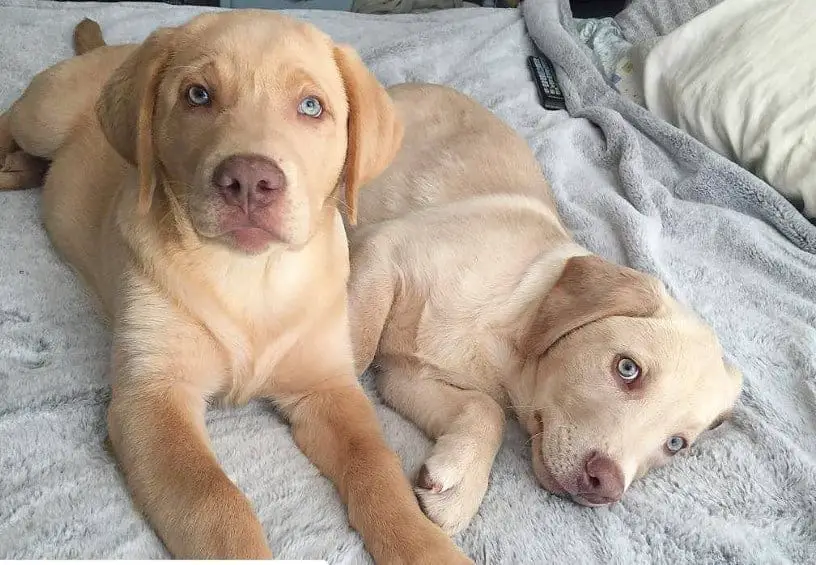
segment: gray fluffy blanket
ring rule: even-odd
[[[345,13],[295,12],[340,40],[354,44],[385,84],[420,80],[450,84],[488,105],[529,140],[553,186],[564,219],[580,241],[605,257],[659,275],[677,297],[691,305],[717,329],[731,359],[744,370],[747,385],[732,422],[709,434],[685,457],[635,483],[622,503],[603,509],[582,508],[538,489],[530,469],[528,440],[515,425],[510,427],[479,516],[456,541],[479,563],[813,563],[816,542],[816,229],[771,188],[607,88],[586,49],[574,39],[569,11],[556,0],[527,0],[524,10],[463,9],[419,15],[377,17]],[[103,449],[109,340],[80,284],[54,254],[39,222],[39,191],[0,193],[0,557],[154,558],[167,555],[160,542],[133,508],[113,462]],[[327,559],[332,564],[369,563],[359,538],[349,527],[335,491],[294,446],[287,427],[265,407],[256,405],[212,412],[207,420],[214,447],[226,471],[252,500],[278,557]],[[81,4],[0,0],[0,109],[8,106],[36,72],[70,54],[71,28],[86,14],[100,20],[110,42],[141,40],[155,26],[180,23],[200,10],[151,4]],[[525,66],[532,41],[558,64],[571,113],[543,111]],[[417,469],[429,445],[419,431],[388,409],[378,406],[386,434],[410,474]]]

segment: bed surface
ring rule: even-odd
[[[510,426],[479,515],[456,540],[478,563],[807,563],[816,550],[816,229],[773,189],[606,87],[588,52],[573,36],[574,27],[558,0],[526,0],[524,10],[463,9],[429,14],[381,17],[332,12],[292,12],[315,23],[338,40],[354,44],[384,84],[418,80],[450,84],[486,104],[528,139],[553,186],[563,217],[579,241],[605,257],[660,276],[674,295],[692,306],[716,329],[729,357],[746,373],[745,389],[732,421],[707,435],[685,456],[633,485],[621,504],[593,510],[554,497],[537,487],[529,465],[529,443],[516,425]],[[112,459],[104,451],[108,338],[79,282],[54,254],[39,221],[39,191],[0,193],[0,558],[157,558],[168,554],[132,505]],[[243,408],[211,411],[207,420],[213,446],[226,471],[253,502],[278,558],[327,558],[331,564],[370,563],[358,536],[349,528],[339,497],[294,445],[286,425],[264,406],[253,404]],[[6,109],[36,72],[70,54],[71,28],[85,15],[99,20],[109,42],[139,41],[158,25],[179,24],[203,9],[150,4],[82,4],[0,0],[0,109]],[[525,65],[533,41],[556,62],[572,115],[542,110]],[[377,402],[387,437],[413,475],[430,445],[412,425]],[[650,30],[641,26],[637,40],[647,40]]]

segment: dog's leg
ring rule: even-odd
[[[446,535],[423,514],[396,455],[387,445],[373,406],[354,376],[348,336],[344,295],[342,306],[342,321],[321,320],[321,327],[294,349],[285,370],[291,377],[279,372],[276,379],[278,386],[308,382],[300,391],[276,395],[275,400],[291,423],[294,438],[300,448],[325,476],[332,480],[348,510],[350,524],[360,533],[369,552],[377,564],[446,565],[459,565],[472,562],[463,555]]]
[[[466,390],[447,384],[434,369],[401,365],[393,366],[389,365],[378,378],[378,388],[384,401],[404,416],[415,423],[430,437],[437,442],[418,475],[416,492],[427,515],[448,533],[453,534],[465,529],[477,511],[487,490],[489,474],[502,440],[504,423],[504,410],[489,396],[476,390]]]
[[[386,565],[401,563],[433,565],[470,563],[455,547],[449,538],[423,515],[396,455],[385,442],[374,410],[368,398],[355,382],[346,386],[312,393],[300,400],[290,415],[295,440],[303,451],[322,473],[333,481],[347,506],[350,524],[359,532],[376,563]]]
[[[112,446],[137,506],[143,511],[173,556],[177,558],[272,558],[264,534],[249,502],[221,469],[208,444],[204,418],[206,404],[202,391],[195,386],[195,377],[160,388],[143,380],[137,384],[114,385],[108,419],[109,435]]]
[[[130,53],[129,46],[115,47],[101,47],[83,56],[66,59],[38,73],[32,80],[24,92],[4,115],[6,122],[0,124],[0,130],[6,130],[11,136],[17,147],[31,155],[52,161],[57,152],[66,142],[80,123],[95,123],[94,106],[103,86],[114,71]],[[2,151],[2,136],[0,136],[0,151]]]
[[[34,188],[42,185],[48,166],[47,162],[22,151],[16,143],[12,134],[10,112],[5,112],[0,117],[0,190],[8,190]]]
[[[18,150],[7,154],[0,164],[0,190],[13,190],[35,188],[43,185],[45,175],[48,169],[48,162],[44,160],[28,154],[21,150]]]
[[[381,243],[375,237],[362,239],[357,243],[352,242],[350,253],[351,272],[348,285],[349,299],[349,318],[356,373],[361,374],[367,369],[373,360],[379,344],[381,334],[385,325],[393,303],[396,284],[386,243]]]

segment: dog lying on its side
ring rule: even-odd
[[[586,505],[603,505],[619,500],[633,480],[690,446],[702,432],[722,420],[741,392],[742,373],[726,363],[714,331],[670,297],[657,279],[599,258],[574,242],[560,221],[548,186],[526,142],[483,107],[449,88],[427,85],[402,85],[388,89],[406,129],[403,145],[394,162],[361,193],[358,228],[350,228],[351,260],[350,311],[357,372],[362,372],[373,360],[379,372],[378,385],[383,399],[437,441],[418,476],[416,491],[428,515],[449,533],[464,529],[478,510],[503,433],[505,407],[510,406],[532,438],[532,465],[541,486]]]
[[[202,15],[179,27],[159,29],[139,45],[101,47],[52,67],[35,77],[23,96],[0,119],[0,189],[40,185],[44,162],[51,162],[42,195],[45,226],[55,247],[95,292],[113,327],[112,395],[108,418],[109,437],[133,497],[175,557],[264,558],[271,555],[261,526],[248,501],[222,471],[208,443],[203,417],[211,398],[241,403],[256,397],[271,399],[291,422],[294,439],[316,466],[336,484],[354,525],[378,564],[469,563],[444,533],[423,515],[395,454],[386,445],[374,412],[355,376],[347,313],[348,248],[335,194],[341,185],[353,220],[357,189],[387,166],[399,147],[402,131],[389,97],[351,48],[335,44],[315,27],[266,11],[236,11]],[[102,39],[77,30],[77,49],[89,49]]]

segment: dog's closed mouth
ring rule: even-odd
[[[228,232],[233,240],[236,247],[243,251],[251,253],[256,253],[266,248],[273,239],[277,239],[275,235],[261,228],[257,227],[248,226],[234,229]]]
[[[589,493],[575,492],[574,489],[567,488],[560,482],[556,478],[545,462],[541,450],[542,439],[544,432],[544,426],[543,419],[540,413],[536,412],[535,419],[539,429],[534,437],[533,445],[534,453],[534,470],[536,477],[543,488],[552,493],[562,498],[569,499],[578,504],[589,507],[600,507],[609,505],[618,500],[609,498],[593,493]]]
[[[569,494],[569,497],[575,502],[580,505],[594,508],[599,507],[607,506],[617,501],[617,500],[610,499],[591,494],[585,494],[577,493],[575,494]]]
[[[571,496],[569,492],[555,477],[544,460],[542,449],[542,440],[544,433],[544,424],[540,412],[535,412],[535,420],[538,426],[537,433],[532,437],[533,461],[534,474],[540,485],[546,490],[553,494],[560,496]]]

